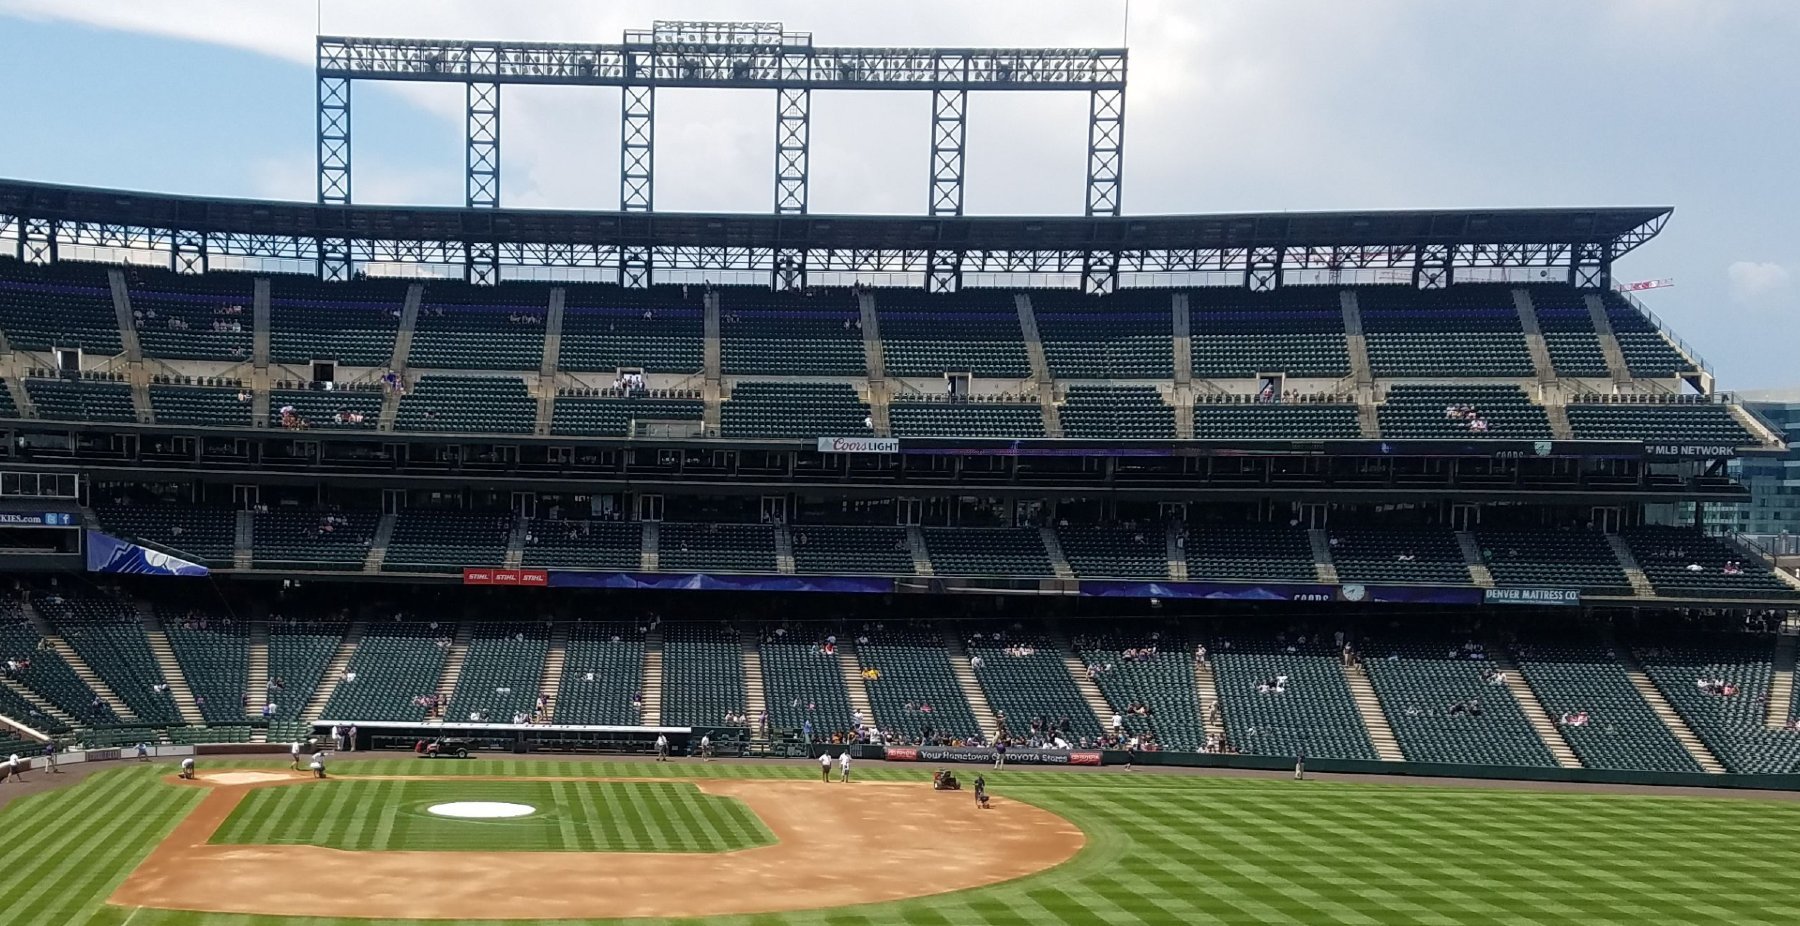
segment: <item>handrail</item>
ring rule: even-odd
[[[1711,374],[1712,368],[1702,355],[1684,340],[1667,324],[1631,292],[1614,290],[1612,294],[1617,296],[1641,314],[1657,328],[1662,335],[1704,372]]]

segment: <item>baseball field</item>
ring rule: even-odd
[[[380,760],[339,763],[334,780],[314,781],[267,762],[205,763],[202,782],[174,782],[169,765],[128,765],[71,780],[71,785],[15,799],[0,811],[0,923],[163,926],[335,926],[374,921],[691,922],[737,926],[925,926],[1164,923],[1281,924],[1794,923],[1799,880],[1786,837],[1800,828],[1800,803],[1739,796],[1699,797],[1042,770],[988,772],[996,806],[978,812],[969,792],[932,793],[926,768],[859,767],[852,783],[821,783],[816,766],[480,759],[460,763]]]

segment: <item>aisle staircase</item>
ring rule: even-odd
[[[1040,538],[1052,566],[1054,575],[1060,579],[1071,579],[1076,578],[1074,572],[1067,560],[1058,536],[1052,528],[1046,526],[1039,528]]]
[[[1479,543],[1470,531],[1456,531],[1455,535],[1463,556],[1473,584],[1481,588],[1491,588],[1495,586],[1495,580],[1483,559]]]
[[[76,719],[41,697],[35,691],[20,684],[10,678],[0,677],[0,685],[7,689],[30,704],[40,712],[70,727],[74,727],[79,725]],[[30,718],[17,718],[23,721]]]
[[[366,631],[367,621],[356,621],[350,625],[327,667],[318,687],[300,715],[302,721],[309,723],[319,720],[325,706],[329,703]]]
[[[863,667],[855,644],[841,637],[837,649],[841,673],[851,708],[862,716],[866,727],[880,729],[872,710],[872,703],[868,697],[867,682],[862,676]]]
[[[994,712],[970,665],[967,650],[952,624],[946,623],[941,630],[952,671],[984,737],[991,743],[998,735],[998,725]]]
[[[640,713],[640,723],[647,726],[657,726],[661,724],[663,665],[663,638],[660,629],[652,629],[646,632],[644,639],[644,656],[640,691],[643,701],[643,707]]]
[[[1774,657],[1771,689],[1766,700],[1766,725],[1772,728],[1784,728],[1792,714],[1793,684],[1796,659],[1796,634],[1782,633],[1777,638]]]
[[[1364,668],[1359,664],[1342,667],[1345,679],[1379,760],[1394,762],[1405,761],[1404,755],[1398,744]]]
[[[137,717],[108,685],[48,622],[30,601],[21,602],[21,610],[33,627],[49,646],[67,663],[77,676],[112,712],[122,722],[137,722]]]
[[[1486,645],[1486,652],[1497,670],[1503,673],[1506,687],[1513,695],[1530,724],[1559,767],[1566,768],[1580,768],[1584,767],[1561,731],[1550,718],[1535,692],[1524,678],[1505,644],[1497,639]]]
[[[1627,577],[1635,596],[1640,597],[1655,597],[1655,591],[1629,547],[1620,535],[1610,533],[1606,535],[1608,542]]]
[[[458,621],[453,634],[452,643],[446,657],[436,690],[442,704],[447,708],[455,691],[466,661],[472,637],[473,625],[471,621]]]
[[[1060,657],[1074,685],[1101,724],[1107,724],[1115,709],[1106,699],[1093,680],[1087,676],[1086,665],[1075,652],[1071,642],[1065,633],[1059,628],[1052,632],[1052,639],[1058,648]]]
[[[379,519],[375,535],[365,556],[362,572],[366,574],[379,573],[389,545],[394,534],[397,515],[392,513],[386,513]]]
[[[1307,532],[1313,556],[1316,580],[1322,583],[1335,584],[1340,580],[1332,557],[1328,532],[1323,529],[1311,529]]]
[[[557,622],[552,627],[549,643],[541,673],[540,690],[546,695],[546,707],[541,722],[553,723],[566,662],[569,633],[566,623]]]
[[[751,726],[751,741],[756,742],[766,742],[767,738],[756,728],[757,720],[766,708],[766,701],[761,653],[755,633],[743,633],[740,638],[741,662],[745,685],[745,711]]]
[[[241,510],[235,513],[234,534],[233,568],[240,570],[250,569],[253,565],[253,512]]]
[[[244,709],[247,716],[260,716],[260,710],[252,705],[260,705],[267,690],[269,676],[268,661],[269,627],[267,618],[250,619],[247,624],[246,692],[249,696]]]
[[[169,694],[183,722],[190,725],[200,725],[204,723],[204,719],[166,633],[162,628],[153,608],[146,602],[138,601],[137,608],[141,625],[151,652],[169,689]]]
[[[1613,646],[1616,657],[1629,678],[1634,688],[1704,772],[1711,774],[1721,774],[1726,770],[1704,743],[1692,730],[1647,675],[1641,664],[1629,648],[1615,641]]]
[[[1216,736],[1223,739],[1227,733],[1223,720],[1223,706],[1219,699],[1216,677],[1212,664],[1208,662],[1203,664],[1196,664],[1194,668],[1197,702],[1203,722],[1204,731],[1209,737]],[[1211,709],[1214,704],[1221,704],[1221,713],[1217,723],[1211,719]]]

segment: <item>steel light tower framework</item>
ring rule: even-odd
[[[831,47],[814,45],[811,33],[789,32],[780,23],[668,21],[646,30],[628,30],[619,44],[466,41],[320,36],[317,41],[318,202],[329,205],[352,203],[351,87],[360,79],[464,83],[466,95],[466,207],[495,209],[501,205],[500,114],[503,85],[520,84],[618,87],[621,91],[620,212],[654,212],[655,99],[659,89],[712,87],[776,91],[773,212],[801,216],[809,211],[811,104],[814,90],[905,90],[931,93],[929,216],[955,216],[963,214],[967,103],[970,91],[1084,91],[1090,94],[1085,215],[1118,216],[1121,206],[1127,53],[1123,48],[1051,48]],[[648,249],[620,248],[619,279],[628,285],[647,285],[656,267]],[[946,291],[960,286],[962,263],[954,251],[929,258],[928,286]],[[807,267],[803,250],[778,263],[770,281],[777,287],[805,286]],[[1099,292],[1113,288],[1118,262],[1097,258],[1084,264],[1084,285]],[[474,282],[497,282],[499,265],[491,253],[470,251],[465,274]],[[321,248],[322,272],[328,278],[349,275],[349,248]]]

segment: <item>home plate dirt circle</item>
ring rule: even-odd
[[[114,905],[235,914],[401,919],[589,919],[741,915],[848,906],[926,896],[994,884],[1043,871],[1075,856],[1086,839],[1073,823],[1032,805],[996,798],[989,811],[978,811],[968,793],[932,791],[928,782],[829,784],[811,781],[692,779],[701,792],[742,800],[777,838],[774,845],[723,853],[345,851],[310,846],[210,845],[207,840],[253,787],[309,787],[306,779],[278,776],[262,781],[231,781],[216,775],[198,782],[212,790],[108,899]],[[457,776],[456,780],[551,781],[622,780],[560,777],[482,778]]]

